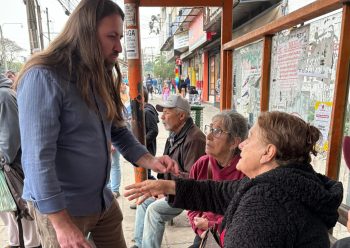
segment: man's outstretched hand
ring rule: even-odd
[[[136,163],[138,165],[145,168],[150,169],[156,172],[161,173],[170,173],[176,176],[180,175],[179,174],[179,167],[176,161],[175,161],[168,156],[166,155],[159,157],[153,157],[151,154],[147,153],[141,157]]]

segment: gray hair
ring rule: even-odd
[[[183,113],[185,116],[186,121],[190,116],[190,113],[180,108],[176,107],[175,110],[176,108],[177,113]]]
[[[226,110],[226,111],[219,112],[221,113],[215,115],[212,119],[212,121],[218,120],[222,122],[224,131],[225,131],[229,132],[228,137],[230,141],[234,141],[237,137],[238,138],[242,141],[246,139],[248,131],[248,124],[246,118],[245,118],[240,114],[234,110]],[[234,152],[234,154],[240,154],[240,149],[237,147]]]

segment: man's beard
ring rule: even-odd
[[[105,59],[104,63],[107,70],[112,71],[113,67],[114,68],[117,61],[116,61],[112,63],[106,60]]]

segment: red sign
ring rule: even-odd
[[[175,61],[176,65],[182,65],[182,60],[178,57],[177,59],[176,57],[176,63]]]

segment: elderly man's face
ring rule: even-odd
[[[164,126],[167,131],[176,132],[176,133],[180,131],[182,126],[186,120],[185,119],[184,114],[180,112],[175,108],[165,108],[164,107],[162,117],[161,115],[162,122]]]

